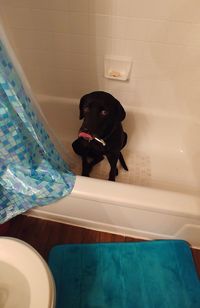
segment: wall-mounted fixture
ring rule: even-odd
[[[118,80],[125,81],[129,79],[132,63],[132,59],[128,57],[118,56],[108,56],[108,55],[104,57],[104,77],[106,78]]]

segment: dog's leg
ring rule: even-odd
[[[109,176],[109,180],[111,181],[115,181],[115,178],[118,172],[117,167],[116,167],[119,156],[120,155],[116,155],[116,153],[108,153],[110,154],[106,154],[107,158],[111,168],[110,171]]]
[[[86,176],[89,177],[89,176],[91,169],[89,162],[88,164],[87,156],[82,156],[82,176]]]
[[[99,155],[99,156],[94,158],[91,162],[91,163],[92,168],[94,166],[105,158],[104,157],[103,155]]]
[[[89,161],[89,158],[84,156],[83,158],[82,156],[82,176],[86,176],[89,177],[89,175],[93,167],[98,163],[104,159],[103,155],[100,155],[98,156],[93,159],[91,158],[90,160],[92,161]]]

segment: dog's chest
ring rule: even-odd
[[[101,154],[105,154],[106,150],[106,146],[104,146],[99,142],[95,140],[88,141],[86,140],[82,140],[82,142],[81,142],[83,146],[87,152],[88,155],[93,157],[94,156]]]

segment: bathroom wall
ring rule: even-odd
[[[0,0],[0,15],[6,28],[7,33],[34,90],[38,94],[78,98],[86,92],[100,89],[108,91],[117,97],[123,103],[166,113],[200,117],[200,0],[194,0],[43,0]],[[104,55],[119,55],[132,57],[133,63],[129,82],[114,81],[103,78]]]

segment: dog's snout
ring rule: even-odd
[[[84,127],[82,127],[81,130],[82,132],[89,133],[89,132],[88,128]]]

